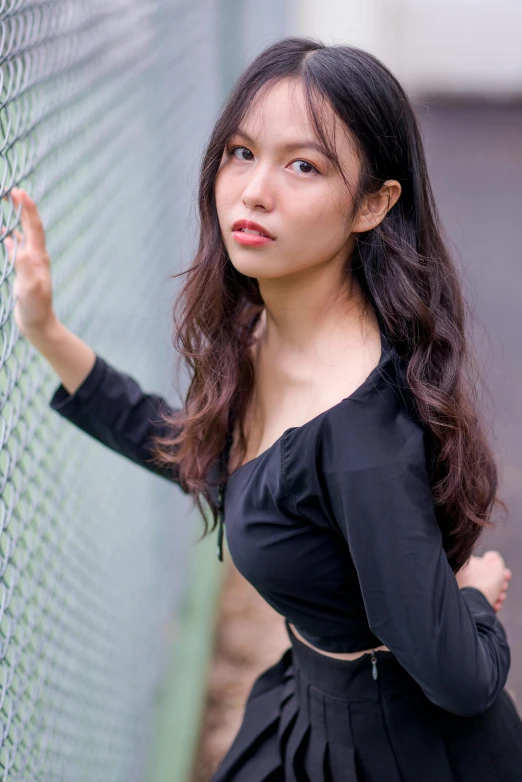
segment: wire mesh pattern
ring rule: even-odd
[[[47,404],[59,382],[46,363],[19,333],[13,321],[13,269],[2,241],[0,252],[0,780],[143,780],[156,694],[169,644],[177,627],[171,623],[185,575],[186,552],[202,530],[184,520],[184,499],[177,488],[116,456],[62,420]],[[169,315],[174,291],[165,289],[166,276],[178,270],[191,241],[185,212],[193,198],[197,162],[216,107],[215,2],[207,0],[0,0],[0,196],[20,185],[36,200],[43,218],[52,265],[55,310],[62,321],[114,365],[134,376],[146,388],[169,396],[173,378]],[[20,224],[10,199],[2,201],[0,220],[9,232]]]

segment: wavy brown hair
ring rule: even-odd
[[[213,513],[213,531],[219,519],[210,475],[223,450],[233,420],[240,422],[239,451],[247,452],[242,422],[254,385],[254,368],[250,355],[252,318],[264,308],[257,280],[239,273],[228,258],[218,223],[214,187],[223,152],[259,90],[284,78],[300,79],[305,89],[309,114],[317,134],[342,169],[324,120],[324,100],[330,105],[353,137],[362,163],[354,200],[355,211],[365,195],[380,189],[388,178],[400,181],[402,195],[375,229],[359,234],[346,271],[356,277],[383,330],[400,354],[419,417],[427,429],[431,448],[431,484],[445,551],[455,573],[468,559],[483,529],[490,525],[494,504],[507,508],[497,495],[498,471],[477,404],[478,373],[467,335],[469,310],[463,296],[461,282],[445,240],[433,196],[419,127],[411,103],[397,79],[377,58],[357,48],[343,45],[327,46],[312,38],[284,38],[264,50],[250,65],[236,83],[218,117],[202,161],[198,196],[200,231],[197,255],[174,305],[174,346],[186,363],[191,378],[183,411],[165,418],[168,434],[154,439],[154,461],[175,471],[182,489],[194,497],[205,523],[204,536],[209,530],[201,500],[203,496]]]

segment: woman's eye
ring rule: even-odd
[[[314,171],[318,173],[316,168],[308,162],[304,160],[295,160],[290,165],[298,164],[299,168],[297,172],[300,173],[310,173]]]
[[[253,155],[252,154],[246,147],[239,146],[235,146],[237,147],[233,147],[230,151],[230,154],[235,157],[239,160],[249,160],[252,158],[245,158],[242,153],[245,152],[249,155]],[[239,151],[242,154],[238,157],[235,153]]]
[[[229,151],[230,155],[241,161],[249,161],[253,159],[253,153],[247,148],[243,146],[234,146]],[[319,173],[317,169],[310,163],[304,160],[295,160],[290,165],[294,166],[296,163],[299,167],[299,169],[293,169],[298,173],[306,174],[314,172]]]

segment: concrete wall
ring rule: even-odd
[[[289,27],[291,34],[316,36],[326,43],[348,43],[360,46],[379,56],[396,74],[411,92],[422,93],[465,94],[507,97],[522,95],[522,0],[321,0],[289,0]]]

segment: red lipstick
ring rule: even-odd
[[[240,244],[250,246],[259,246],[267,244],[271,242],[275,239],[269,231],[263,226],[253,221],[243,219],[235,221],[232,227],[235,240]]]

